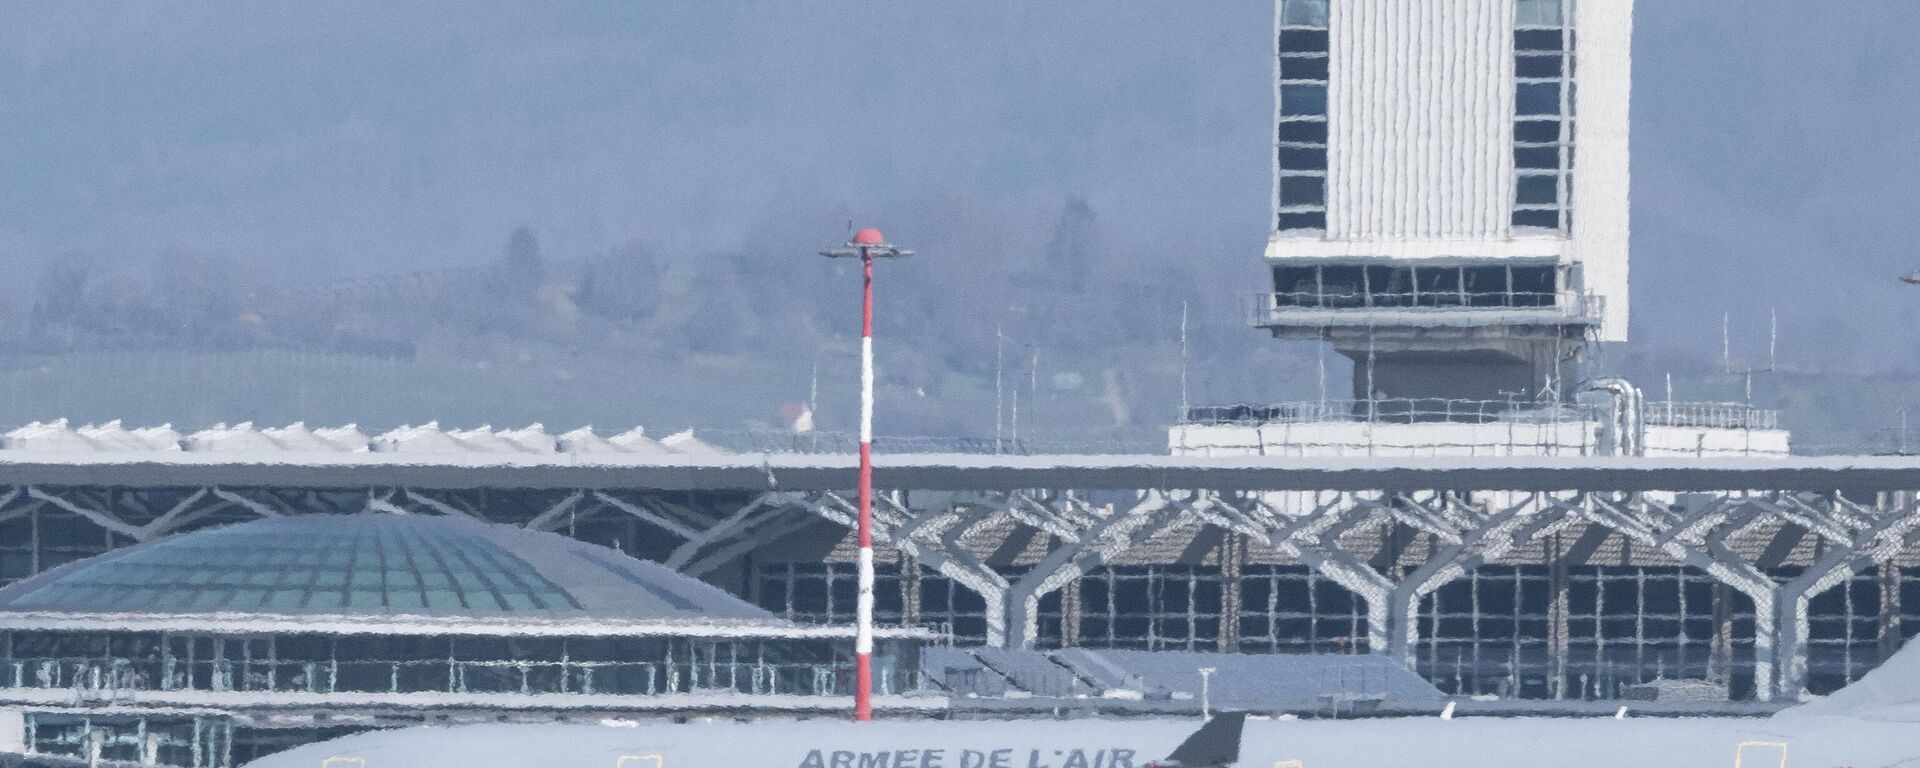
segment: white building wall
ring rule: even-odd
[[[21,754],[27,751],[25,740],[25,719],[23,710],[8,708],[0,709],[0,754]]]
[[[1597,423],[1573,421],[1541,424],[1383,423],[1329,421],[1287,424],[1245,425],[1179,425],[1171,428],[1170,445],[1173,455],[1229,456],[1234,455],[1267,455],[1311,458],[1353,456],[1401,457],[1587,455],[1596,451]]]
[[[1652,457],[1696,457],[1753,455],[1787,457],[1790,453],[1790,433],[1786,430],[1747,430],[1657,426],[1650,425],[1645,428],[1644,441],[1645,455]]]
[[[1575,22],[1577,41],[1575,68],[1578,95],[1575,118],[1576,137],[1573,174],[1573,237],[1566,259],[1583,267],[1586,291],[1605,298],[1600,340],[1626,341],[1629,323],[1628,289],[1630,180],[1629,157],[1632,16],[1633,0],[1577,0]]]
[[[1328,239],[1499,239],[1507,234],[1513,193],[1511,139],[1513,107],[1512,0],[1339,0],[1332,4],[1330,29]]]
[[[1376,457],[1449,457],[1584,456],[1601,454],[1601,423],[1594,421],[1471,424],[1459,423],[1380,423],[1328,421],[1291,424],[1175,425],[1169,431],[1169,445],[1172,455],[1229,456],[1262,455],[1308,458],[1369,456]],[[1788,431],[1656,426],[1649,425],[1643,435],[1646,456],[1675,457],[1787,456],[1791,451]]]

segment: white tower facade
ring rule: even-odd
[[[1495,399],[1558,389],[1585,342],[1625,340],[1627,328],[1629,137],[1632,0],[1277,0],[1273,228],[1266,255],[1274,274],[1273,294],[1257,301],[1253,321],[1282,337],[1326,339],[1356,363],[1355,398]]]
[[[1626,340],[1628,325],[1629,161],[1632,0],[1276,0],[1272,231],[1265,255],[1274,282],[1253,300],[1250,321],[1281,338],[1320,340],[1354,362],[1352,400],[1323,396],[1318,402],[1194,407],[1169,435],[1175,453],[1292,455],[1780,455],[1790,448],[1776,414],[1741,403],[1645,403],[1639,391],[1618,378],[1581,381],[1574,367],[1590,344]]]

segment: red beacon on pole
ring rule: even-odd
[[[858,589],[856,623],[856,642],[855,719],[862,722],[872,720],[872,674],[874,579],[872,523],[872,425],[874,373],[872,340],[873,318],[873,263],[876,258],[903,258],[913,253],[888,243],[877,228],[861,228],[845,246],[821,252],[829,258],[861,258],[863,269],[861,359],[861,403],[859,433],[859,465],[857,485],[858,511]]]

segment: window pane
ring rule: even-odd
[[[1324,56],[1310,56],[1298,57],[1290,56],[1280,58],[1279,70],[1283,80],[1307,80],[1326,81],[1329,76],[1329,58]]]
[[[1530,175],[1519,177],[1516,198],[1519,205],[1558,205],[1558,178],[1553,175]]]
[[[1516,76],[1522,78],[1562,78],[1564,58],[1562,54],[1551,53],[1543,55],[1522,55],[1516,57]]]
[[[1516,114],[1524,116],[1539,115],[1559,115],[1561,110],[1561,88],[1558,82],[1525,83],[1516,85]],[[1320,105],[1324,112],[1324,88],[1321,93]]]
[[[1511,267],[1513,286],[1513,305],[1518,306],[1554,306],[1556,290],[1554,268],[1550,267]]]
[[[1359,307],[1365,304],[1362,266],[1327,266],[1322,268],[1321,286],[1326,298],[1326,305],[1334,307]],[[1212,582],[1201,582],[1196,589],[1196,603],[1200,612],[1207,613],[1217,612],[1218,596]]]
[[[1517,122],[1514,127],[1515,141],[1526,143],[1553,143],[1559,141],[1561,125],[1559,120],[1526,120]]]
[[[1516,167],[1523,170],[1534,169],[1557,170],[1559,162],[1560,149],[1554,145],[1543,147],[1517,147],[1514,152]]]
[[[828,601],[828,591],[824,580],[808,578],[795,580],[793,587],[793,598],[792,607],[796,612],[822,614],[826,613]]]
[[[1321,121],[1286,121],[1279,124],[1278,137],[1281,142],[1317,144],[1326,144],[1328,133],[1328,123]]]
[[[1412,273],[1410,268],[1400,267],[1375,266],[1367,268],[1367,280],[1372,302],[1375,306],[1407,306],[1412,300]],[[1333,610],[1326,607],[1328,601],[1322,601],[1322,611]]]
[[[1516,21],[1520,26],[1562,26],[1561,0],[1519,0]]]
[[[1283,267],[1274,269],[1274,277],[1277,300],[1280,304],[1287,306],[1316,304],[1319,291],[1318,284],[1318,270],[1314,267]]]
[[[1326,215],[1324,211],[1303,213],[1281,213],[1278,218],[1278,228],[1282,230],[1324,230]]]
[[[1282,114],[1287,116],[1324,115],[1327,110],[1326,86],[1318,84],[1286,84],[1281,87]],[[1558,87],[1553,85],[1554,95],[1554,112],[1558,112]]]
[[[1564,40],[1562,32],[1558,30],[1520,30],[1515,32],[1515,50],[1520,51],[1550,51],[1555,52],[1564,50]]]
[[[1559,211],[1552,209],[1546,210],[1516,210],[1513,215],[1513,226],[1518,228],[1557,230],[1559,226]]]
[[[1328,0],[1286,0],[1284,7],[1283,24],[1292,25],[1324,27],[1328,25]]]
[[[1283,170],[1300,171],[1325,170],[1327,166],[1327,154],[1325,149],[1321,147],[1304,148],[1288,147],[1283,146],[1279,150],[1279,157],[1280,165]]]
[[[1288,29],[1281,32],[1279,50],[1283,55],[1288,54],[1327,53],[1329,37],[1326,30],[1302,30]]]
[[[1422,306],[1456,306],[1461,303],[1461,270],[1456,267],[1417,267],[1415,271],[1415,277],[1418,284],[1418,303]],[[1470,604],[1470,592],[1461,589],[1452,598]],[[1454,582],[1461,585],[1467,582]]]
[[[1473,306],[1501,306],[1506,303],[1507,283],[1506,268],[1497,266],[1463,267],[1463,276],[1469,304]]]
[[[1283,207],[1300,206],[1321,206],[1325,204],[1324,178],[1317,176],[1282,176],[1280,183],[1280,203]]]

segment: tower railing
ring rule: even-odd
[[[1653,401],[1643,404],[1643,422],[1648,425],[1697,428],[1752,429],[1772,430],[1780,428],[1780,415],[1778,410],[1757,408],[1745,403]]]
[[[1184,423],[1198,425],[1300,424],[1334,422],[1429,423],[1549,423],[1592,420],[1599,417],[1600,410],[1593,405],[1548,403],[1528,401],[1482,400],[1430,398],[1383,398],[1368,400],[1335,400],[1290,402],[1271,404],[1239,404],[1190,407]]]
[[[1606,419],[1606,405],[1597,403],[1548,403],[1520,400],[1481,400],[1422,398],[1386,398],[1370,400],[1334,400],[1198,406],[1187,409],[1185,423],[1192,425],[1248,425],[1340,422],[1492,424],[1497,423],[1543,424]],[[1780,428],[1780,412],[1740,403],[1655,401],[1644,404],[1643,423],[1652,426],[1768,430]]]
[[[1596,321],[1604,312],[1604,297],[1573,291],[1545,292],[1506,291],[1500,292],[1430,291],[1386,292],[1363,292],[1330,288],[1321,290],[1259,293],[1244,297],[1243,304],[1249,324],[1260,326],[1287,322],[1290,316],[1325,318],[1330,312],[1411,312],[1440,315],[1482,314],[1539,320],[1544,319],[1566,322]]]

